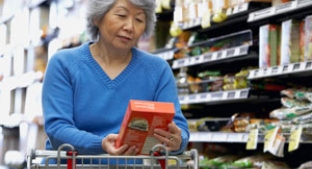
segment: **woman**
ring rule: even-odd
[[[156,20],[155,11],[155,0],[91,0],[88,7],[87,20],[87,29],[92,41],[75,48],[60,50],[50,59],[46,72],[43,87],[43,107],[45,122],[45,130],[49,139],[46,143],[46,150],[56,150],[61,144],[66,143],[72,144],[80,154],[98,154],[107,153],[111,155],[134,155],[138,153],[137,148],[124,145],[119,148],[115,148],[114,143],[117,137],[128,103],[130,99],[140,100],[170,102],[174,103],[176,111],[173,122],[168,125],[169,131],[154,129],[155,136],[161,143],[165,143],[171,154],[180,154],[185,150],[189,137],[187,122],[181,111],[176,89],[175,80],[171,69],[167,62],[158,57],[142,51],[134,47],[137,43],[141,36],[149,36],[153,33]]]

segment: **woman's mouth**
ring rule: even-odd
[[[120,36],[118,37],[124,41],[131,41],[131,38],[124,36]]]

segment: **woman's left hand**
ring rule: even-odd
[[[160,142],[165,143],[168,150],[169,151],[176,151],[180,149],[180,146],[182,142],[181,131],[181,129],[173,122],[172,122],[168,124],[168,131],[166,131],[162,129],[156,129],[154,130],[154,134],[155,138],[157,138]]]

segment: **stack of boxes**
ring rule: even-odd
[[[308,16],[301,20],[290,19],[284,21],[280,24],[267,24],[260,27],[259,40],[259,68],[264,68],[274,66],[285,65],[293,63],[302,62],[312,60],[312,15]]]

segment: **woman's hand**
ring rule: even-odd
[[[102,141],[102,146],[103,150],[107,152],[110,155],[135,155],[138,153],[138,149],[135,146],[129,147],[125,144],[118,148],[115,147],[115,142],[117,138],[118,134],[108,134]]]
[[[182,142],[181,131],[181,130],[174,122],[170,122],[172,123],[168,124],[168,129],[170,130],[166,131],[161,129],[155,129],[154,131],[154,135],[160,142],[165,143],[168,150],[169,151],[175,151],[179,150]]]

